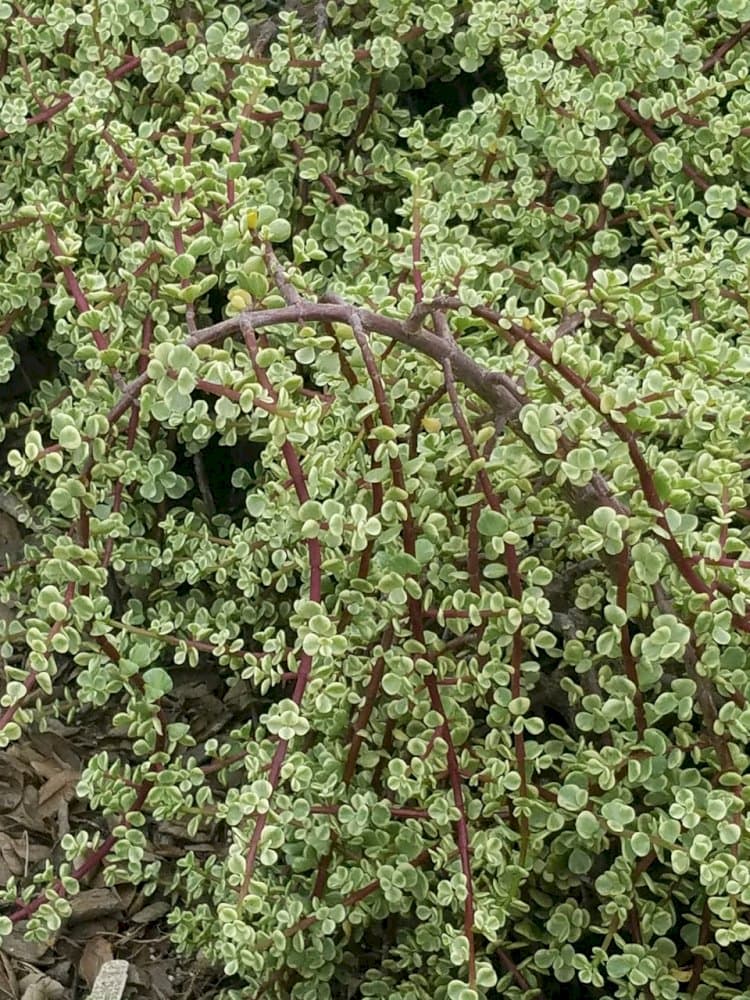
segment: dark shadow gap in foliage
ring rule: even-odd
[[[44,379],[53,379],[58,373],[59,357],[48,348],[49,330],[46,326],[31,335],[10,335],[10,339],[17,357],[16,363],[8,382],[0,384],[0,414],[15,407],[20,403],[30,403],[32,394]]]
[[[256,467],[263,452],[263,444],[243,438],[231,446],[220,443],[219,436],[214,434],[199,452],[202,473],[214,504],[214,513],[241,520],[246,512],[245,505],[246,491],[235,486],[232,480],[236,470],[245,468],[254,478],[258,471]],[[196,457],[175,435],[171,447],[177,457],[174,470],[177,474],[188,478],[193,484],[191,491],[179,501],[179,505],[189,507],[194,503],[204,501],[196,470]],[[212,398],[196,392],[196,397],[204,398],[212,406]]]
[[[32,334],[17,334],[9,333],[5,335],[10,341],[16,357],[16,363],[7,382],[0,383],[0,421],[22,404],[32,405],[34,394],[44,380],[53,380],[58,376],[59,357],[49,349],[49,342],[51,323],[51,307],[50,309],[50,323],[45,322],[39,330]],[[24,440],[28,427],[24,425],[20,428],[9,427],[0,443],[0,466],[5,466],[8,454],[13,449],[23,450]]]
[[[480,70],[473,72],[462,71],[456,76],[448,80],[438,79],[430,80],[425,87],[408,91],[401,94],[397,105],[405,108],[415,117],[424,117],[437,110],[438,116],[432,115],[430,120],[455,118],[460,111],[472,106],[476,89],[483,88],[497,94],[502,93],[505,89],[506,83],[505,76],[499,64],[481,66]]]

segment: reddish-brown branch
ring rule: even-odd
[[[374,663],[358,717],[351,727],[349,735],[349,748],[342,776],[345,783],[349,785],[354,775],[359,754],[365,738],[364,734],[379,694],[385,667],[385,659],[382,655]],[[318,866],[313,892],[314,898],[321,898],[324,892],[336,841],[335,831],[329,849]],[[374,425],[373,417],[368,415],[363,422],[366,449],[371,459],[373,469],[381,464],[375,461],[376,443],[371,436]],[[342,372],[350,387],[354,388],[359,382],[338,341],[334,338]],[[371,539],[362,553],[357,575],[364,579],[368,576],[375,540]],[[372,503],[372,514],[377,515],[382,508],[384,496],[382,483],[371,483]],[[267,257],[273,273],[279,272],[278,276],[283,285],[284,279],[274,255],[267,253]],[[387,650],[392,642],[393,632],[389,627],[383,635],[383,651]],[[345,610],[338,627],[343,630],[351,620],[351,611]],[[295,291],[287,287],[287,297],[290,302],[295,302]],[[327,325],[328,334],[333,336],[333,327]]]
[[[239,899],[246,897],[252,877],[259,845],[268,816],[268,812],[256,815],[255,824],[246,854],[244,875]],[[270,381],[266,372],[257,362],[258,347],[254,329],[246,317],[241,326],[246,346],[258,381],[274,402],[278,403],[278,396]],[[294,447],[287,439],[282,446],[282,453],[300,504],[307,502],[309,497],[305,475]],[[318,539],[307,539],[307,545],[310,570],[309,600],[316,603],[322,600],[322,549]],[[291,697],[296,705],[300,705],[310,677],[312,666],[312,655],[303,651],[300,657],[296,683]],[[274,791],[277,787],[289,744],[288,740],[280,740],[274,753],[267,779]]]
[[[242,141],[242,131],[241,120],[251,115],[253,106],[249,103],[242,108],[240,115],[240,120],[236,126],[232,138],[231,150],[229,157],[229,163],[232,164],[239,162],[239,157]],[[227,207],[231,208],[234,204],[236,197],[236,187],[235,178],[228,176],[226,186],[226,197]]]
[[[529,983],[504,949],[498,947],[497,952],[501,962],[505,969],[510,973],[517,984],[525,992],[532,990]],[[544,995],[537,991],[538,1000],[545,1000]]]
[[[347,150],[351,151],[356,148],[359,139],[365,132],[374,111],[378,93],[380,88],[380,75],[373,75],[370,80],[367,103],[357,122],[356,126],[349,139],[347,145]]]
[[[144,319],[142,326],[141,343],[141,350],[137,369],[139,374],[143,374],[147,368],[149,351],[153,335],[153,317],[149,311]],[[131,452],[134,446],[139,422],[140,409],[138,406],[133,406],[131,412],[128,424],[126,443],[126,450]],[[119,513],[121,509],[123,490],[123,482],[119,478],[115,484],[113,495],[113,513]],[[114,538],[110,536],[106,539],[102,562],[102,567],[109,567],[114,545]]]
[[[703,907],[699,932],[698,945],[703,948],[709,943],[711,936],[711,912],[708,905],[708,900],[705,900]],[[700,984],[705,960],[703,954],[697,954],[694,959],[692,973],[688,987],[688,994],[692,995]]]
[[[146,177],[139,174],[137,166],[133,160],[128,156],[122,148],[112,137],[108,130],[104,128],[101,133],[102,137],[105,141],[116,154],[127,172],[132,177],[138,177],[138,181],[143,190],[153,195],[158,202],[162,201],[164,196],[160,190]]]
[[[413,807],[401,807],[388,804],[392,817],[400,819],[407,819],[430,820],[429,810]],[[337,815],[341,806],[334,804],[330,805],[316,805],[311,807],[310,812],[315,815]]]
[[[365,447],[371,460],[372,468],[380,467],[380,463],[375,461],[376,443],[370,436],[374,426],[372,416],[367,416],[362,423],[365,435]],[[350,364],[338,341],[334,337],[335,343],[335,349],[338,356],[342,373],[351,387],[355,387],[358,383],[357,377]],[[368,575],[375,543],[374,537],[367,544],[361,555],[357,576],[364,579]],[[377,516],[382,509],[384,495],[382,482],[369,484],[372,497],[372,515]],[[340,621],[340,630],[345,629],[351,620],[351,614],[350,610],[345,610]],[[333,337],[333,330],[331,326],[327,326],[328,333]]]
[[[620,98],[615,103],[631,122],[637,126],[653,146],[661,144],[664,140],[657,132],[653,120],[644,118],[626,99]],[[711,186],[709,181],[691,164],[687,160],[683,160],[681,170],[700,190],[705,191]],[[575,51],[580,59],[587,67],[593,76],[597,76],[602,70],[591,54],[579,45]],[[733,211],[745,218],[750,218],[750,208],[737,203]],[[738,33],[739,37],[731,44],[735,44],[745,35]]]
[[[711,558],[701,555],[694,555],[689,557],[690,561],[697,564],[704,563],[707,565],[731,568],[736,569],[750,569],[750,560],[734,559],[730,557]]]
[[[707,737],[707,744],[714,748],[722,772],[733,771],[733,762],[728,741],[714,731],[718,715],[714,692],[711,682],[697,670],[698,656],[696,650],[697,642],[693,631],[691,629],[691,638],[686,647],[683,657],[687,677],[695,683],[698,703],[704,720],[704,731]],[[652,584],[652,589],[657,606],[663,613],[672,614],[674,608],[661,582]]]
[[[459,817],[456,823],[456,841],[465,883],[466,894],[464,905],[464,931],[469,948],[468,971],[469,984],[473,986],[476,980],[476,961],[474,931],[474,895],[467,816],[464,801],[461,775],[448,717],[444,708],[436,676],[431,672],[425,682],[432,707],[444,720],[443,737],[446,747],[449,780],[456,809]],[[359,317],[353,314],[349,322],[363,357],[383,425],[392,428],[394,424],[383,381]],[[406,512],[403,531],[404,549],[408,555],[415,557],[417,532],[411,511],[411,501],[406,486],[402,463],[398,456],[389,456],[389,463],[393,482],[405,498],[403,502]],[[409,616],[413,635],[421,643],[425,642],[420,602],[410,595],[408,599]]]
[[[5,710],[0,717],[0,731],[6,728],[9,723],[13,720],[18,710],[22,705],[26,697],[34,690],[37,680],[37,672],[31,670],[23,682],[26,690],[26,695],[9,706]],[[55,625],[50,634],[51,637],[60,630],[60,625]]]
[[[203,379],[196,380],[196,388],[212,395],[228,398],[235,402],[239,402],[241,395],[239,391],[226,386]],[[278,413],[278,406],[274,403],[269,403],[262,399],[254,399],[252,405],[267,412],[274,414]],[[174,371],[173,375],[176,379],[178,373]]]
[[[82,289],[70,265],[60,264],[68,288],[79,312],[84,314],[90,310],[90,306]],[[65,257],[59,242],[56,231],[51,224],[45,224],[45,230],[50,248],[55,257]],[[92,336],[99,350],[105,350],[109,345],[107,338],[98,330],[93,330]]]
[[[643,739],[646,726],[642,692],[638,676],[636,663],[631,649],[630,636],[627,620],[628,616],[628,585],[630,570],[630,558],[628,548],[624,546],[618,560],[617,600],[620,608],[627,619],[620,629],[620,646],[623,663],[625,667],[626,675],[635,688],[634,707],[637,730],[639,740]]]
[[[459,817],[456,823],[456,842],[465,882],[464,923],[464,934],[467,940],[469,950],[468,961],[468,977],[470,986],[474,986],[476,981],[476,959],[474,929],[474,891],[470,853],[470,844],[468,822],[463,794],[463,785],[457,756],[451,733],[449,720],[444,707],[435,675],[431,674],[425,679],[431,706],[445,720],[442,737],[446,745],[446,758],[449,778],[454,804]]]
[[[480,456],[460,405],[450,360],[443,363],[445,382],[455,418],[472,463],[477,461]],[[521,621],[513,634],[511,653],[511,691],[513,699],[521,697],[522,625]],[[504,557],[512,598],[520,604],[522,597],[522,587],[516,549],[513,544],[506,543]],[[514,733],[514,748],[520,783],[521,798],[528,798],[525,742],[522,730]],[[476,476],[488,507],[498,513],[501,509],[501,503],[492,487],[486,469],[481,469]],[[520,863],[524,864],[529,842],[528,818],[523,814],[518,819],[521,834]],[[435,314],[436,329],[445,340],[450,336],[447,322],[442,314]]]
[[[350,893],[341,900],[341,905],[349,909],[366,899],[380,888],[380,881],[376,879],[361,888]],[[314,925],[319,918],[317,914],[311,914],[284,931],[285,937],[292,937],[297,933],[305,930]],[[420,867],[429,860],[429,851],[423,851],[409,863],[414,867]]]
[[[14,230],[38,223],[37,218],[21,218],[19,219],[14,219],[0,224],[0,233]]]
[[[339,192],[331,176],[327,172],[323,172],[317,177],[326,190],[332,203],[338,207],[347,204],[346,200],[343,195]],[[293,140],[290,145],[298,163],[302,160],[304,153],[303,149],[297,141]]]
[[[85,861],[71,872],[70,876],[78,882],[96,870],[112,849],[117,841],[117,837],[113,832],[105,838],[99,847],[88,856]],[[11,922],[16,923],[23,921],[35,913],[48,899],[49,890],[45,890],[28,903],[22,904],[10,915]],[[152,782],[145,782],[141,785],[130,812],[138,812],[144,803],[152,786]],[[52,889],[58,896],[66,896],[66,890],[63,881],[59,880],[53,884]],[[127,828],[131,825],[125,818],[121,825]]]
[[[32,693],[37,685],[38,677],[38,671],[31,670],[23,682],[27,694],[6,708],[0,717],[0,733],[12,721],[28,695]],[[63,600],[66,610],[70,608],[76,593],[76,582],[71,582],[67,585]],[[64,620],[55,622],[50,630],[47,643],[48,647],[48,654],[51,641],[61,630],[64,624]]]
[[[750,20],[741,25],[738,31],[728,38],[720,42],[715,48],[711,54],[703,63],[701,67],[701,72],[705,73],[709,71],[719,62],[725,57],[727,53],[739,43],[750,31]]]
[[[262,653],[240,649],[231,651],[227,649],[223,651],[217,646],[208,642],[172,635],[166,635],[130,624],[126,625],[112,618],[111,623],[122,628],[126,631],[162,642],[167,645],[178,647],[183,645],[201,652],[205,652],[217,657],[225,655],[240,657],[250,656],[257,658],[262,657]]]
[[[516,323],[510,323],[509,332],[514,339],[523,341],[536,356],[550,365],[569,384],[578,390],[588,404],[598,412],[612,432],[625,444],[649,505],[657,512],[659,528],[664,532],[660,539],[678,571],[694,592],[709,598],[713,597],[715,587],[707,585],[693,569],[689,558],[682,550],[672,532],[665,515],[666,507],[660,499],[654,478],[641,453],[636,435],[603,410],[600,398],[581,377],[564,363],[554,361],[551,348]],[[476,315],[499,327],[500,316],[488,307],[475,306],[470,309]],[[743,631],[750,632],[750,616],[734,613],[733,623]],[[458,300],[445,300],[453,306]]]
[[[247,751],[243,751],[229,757],[216,759],[209,764],[201,765],[201,770],[203,774],[207,775],[220,772],[233,764],[244,760],[247,756]]]
[[[113,831],[103,841],[79,866],[71,871],[70,876],[78,882],[96,870],[117,843],[117,834]],[[19,923],[34,914],[48,899],[49,889],[45,889],[27,904],[18,901],[18,907],[9,917],[12,923]],[[154,781],[144,781],[138,787],[136,796],[127,813],[136,813],[140,811],[154,785]],[[162,731],[156,735],[156,752],[163,750],[166,738],[166,720],[160,708]],[[51,888],[53,892],[64,897],[67,893],[62,880],[57,880]],[[120,826],[128,829],[131,825],[126,814],[121,817]],[[154,770],[161,770],[162,765],[155,765]]]
[[[69,93],[63,93],[56,103],[47,107],[42,111],[28,118],[25,123],[26,127],[42,123],[50,120],[66,109],[73,100],[73,96]],[[117,67],[106,74],[106,79],[113,82],[126,76],[140,65],[142,58],[130,55]],[[183,40],[178,40],[164,47],[164,52],[171,54],[187,47],[187,42]],[[8,137],[10,133],[5,130],[0,130],[0,140]]]
[[[376,661],[371,673],[370,680],[364,694],[364,700],[359,713],[351,728],[349,747],[342,777],[345,784],[349,784],[354,776],[357,760],[365,738],[365,731],[370,719],[381,684],[385,667],[385,656],[381,655]],[[383,647],[384,653],[389,649],[393,634],[392,629],[387,629],[383,637]]]
[[[162,255],[160,251],[153,251],[134,271],[132,277],[137,279],[144,275],[153,264],[158,263],[161,259]],[[122,282],[112,290],[112,295],[122,303],[127,294],[128,286],[128,282]],[[202,220],[198,223],[202,227]]]

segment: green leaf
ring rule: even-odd
[[[291,224],[285,219],[276,219],[268,225],[267,231],[269,240],[274,243],[282,243],[288,241],[291,235]]]
[[[584,808],[588,801],[588,796],[587,791],[583,788],[573,784],[569,784],[561,786],[557,793],[557,801],[562,808],[572,811],[578,812]]]
[[[591,811],[585,809],[577,816],[575,825],[578,833],[582,838],[588,840],[601,834],[602,832],[602,827],[599,821]]]
[[[601,814],[611,829],[621,833],[635,818],[635,811],[631,806],[618,800],[614,800],[606,803],[601,808]]]
[[[477,528],[482,535],[503,537],[508,528],[508,521],[502,514],[489,508],[484,508],[480,514],[477,523]]]
[[[152,667],[145,671],[142,676],[145,687],[149,694],[157,698],[169,693],[173,687],[173,682],[171,677],[167,671],[159,667]]]
[[[418,575],[422,568],[420,562],[415,558],[404,552],[391,556],[388,561],[388,566],[391,571],[403,576],[414,575]]]
[[[183,253],[175,258],[172,263],[172,268],[181,278],[189,278],[196,266],[196,259],[191,253]]]
[[[62,428],[58,438],[60,446],[66,450],[75,450],[83,443],[79,431],[73,425],[69,425]]]

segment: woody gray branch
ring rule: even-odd
[[[420,304],[406,320],[391,318],[345,302],[334,295],[335,301],[310,301],[301,296],[281,267],[270,249],[266,247],[265,255],[271,274],[287,304],[281,308],[247,310],[236,316],[197,331],[186,338],[185,345],[191,348],[216,342],[240,332],[242,323],[249,321],[255,330],[274,326],[307,324],[317,322],[352,326],[352,320],[366,333],[383,335],[432,359],[442,368],[449,363],[455,379],[487,403],[498,422],[510,424],[514,433],[533,450],[534,446],[520,425],[519,413],[528,400],[506,374],[488,369],[471,358],[451,336],[440,336],[423,328],[417,320],[438,311],[434,303],[428,306]],[[590,483],[583,487],[570,486],[567,491],[577,515],[584,519],[598,506],[609,505],[621,511],[622,507],[612,496],[601,476],[595,474]],[[149,379],[145,372],[126,385],[119,400],[108,413],[108,420],[113,424],[135,402]],[[562,325],[571,323],[569,317]]]
[[[248,324],[255,330],[274,326],[319,323],[348,325],[360,333],[381,334],[432,359],[444,370],[448,367],[455,379],[488,404],[497,422],[509,424],[516,436],[535,452],[534,444],[524,432],[519,419],[520,410],[529,401],[506,374],[488,369],[471,358],[450,335],[444,334],[448,324],[438,323],[444,335],[425,329],[422,324],[428,317],[458,307],[455,297],[418,305],[407,319],[401,320],[384,316],[351,304],[334,295],[322,296],[329,301],[314,301],[304,298],[281,266],[267,243],[264,254],[269,271],[287,305],[280,308],[247,310],[239,315],[197,331],[186,338],[185,344],[191,348],[220,341],[241,331],[243,324]],[[589,483],[581,487],[567,483],[563,489],[577,517],[584,521],[597,507],[609,506],[621,513],[628,513],[627,508],[613,496],[606,481],[599,473],[595,473]],[[126,386],[120,398],[108,415],[112,424],[135,402],[149,379],[145,372]],[[570,332],[581,323],[580,314],[564,318],[558,329],[559,336]],[[612,570],[608,557],[602,555],[602,563]],[[701,678],[701,686],[705,688],[707,683]]]
[[[508,423],[516,436],[536,453],[535,445],[523,430],[519,418],[521,410],[529,401],[506,374],[488,369],[471,358],[450,335],[446,335],[447,323],[442,328],[443,336],[422,327],[424,319],[462,305],[455,297],[440,298],[429,303],[419,303],[405,320],[387,317],[348,303],[335,295],[323,296],[321,301],[308,300],[301,295],[279,262],[269,243],[262,247],[267,267],[287,305],[280,308],[247,310],[236,316],[200,330],[186,338],[185,343],[190,349],[236,335],[247,322],[256,330],[264,327],[317,322],[355,326],[358,332],[381,334],[434,360],[444,370],[447,363],[455,379],[488,404],[498,424]],[[577,516],[584,521],[597,507],[610,506],[622,514],[628,511],[612,494],[605,479],[595,472],[588,484],[579,487],[567,482],[563,489]],[[112,424],[136,399],[149,378],[145,373],[126,386],[121,398],[108,415]],[[580,313],[563,318],[558,330],[558,335],[565,335],[581,324]]]
[[[442,366],[444,360],[449,359],[458,379],[499,413],[505,413],[507,417],[516,416],[523,405],[504,383],[493,379],[493,373],[473,360],[452,341],[446,341],[424,330],[407,333],[403,322],[373,313],[366,309],[346,304],[308,301],[302,298],[295,304],[279,308],[252,310],[241,315],[250,320],[254,329],[287,324],[300,324],[316,322],[350,325],[352,317],[357,318],[366,332],[382,334],[431,358]],[[185,344],[192,348],[236,334],[240,329],[240,315],[201,330],[186,339]],[[128,394],[134,387],[134,382],[124,388]]]

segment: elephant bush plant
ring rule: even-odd
[[[0,934],[22,924],[32,939],[54,937],[70,913],[70,900],[95,870],[168,900],[173,946],[224,971],[229,998],[462,1000],[582,998],[730,1000],[750,990],[750,326],[750,5],[747,0],[354,0],[302,3],[132,0],[2,1],[0,57],[0,377],[4,506],[23,526],[24,551],[0,571],[3,746],[62,720],[85,727],[105,718],[121,749],[99,748],[88,760],[76,793],[101,820],[71,827],[52,861],[1,888]],[[178,676],[208,675],[227,713],[209,733],[179,695]],[[157,858],[154,836],[181,830],[182,857]],[[55,362],[40,380],[25,371],[30,350]]]

